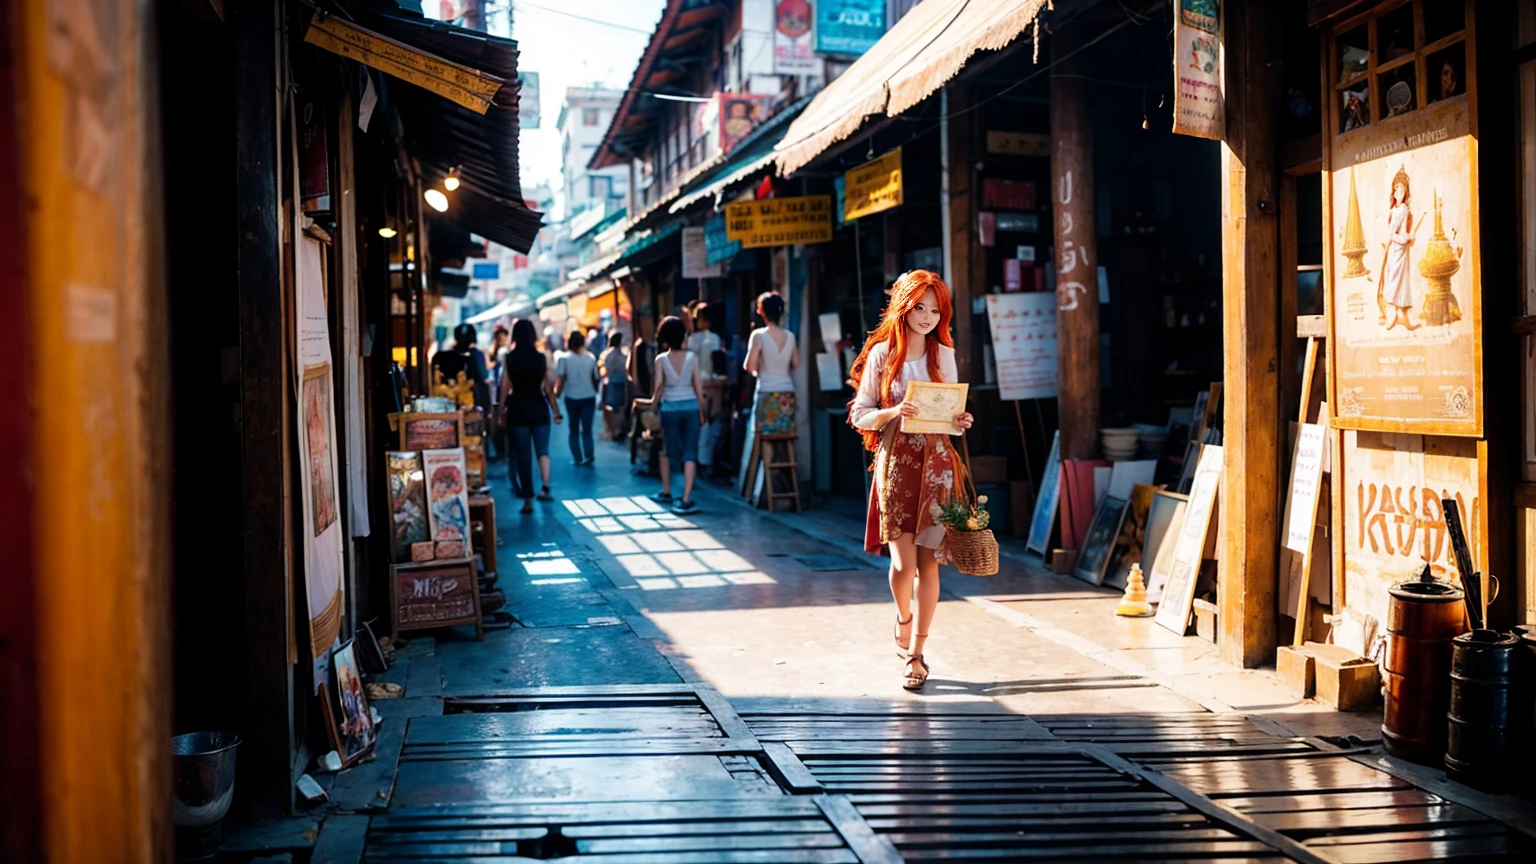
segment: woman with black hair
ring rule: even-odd
[[[744,369],[757,378],[750,432],[742,456],[741,471],[743,484],[756,437],[766,434],[787,434],[795,432],[795,389],[790,370],[799,366],[799,355],[794,334],[779,326],[786,307],[783,297],[774,292],[763,292],[757,299],[756,309],[766,326],[753,330],[749,337]],[[753,499],[757,490],[743,488],[742,493]]]
[[[522,513],[532,513],[532,500],[550,501],[550,462],[548,452],[551,412],[557,425],[562,419],[555,393],[555,379],[549,369],[546,357],[537,348],[538,333],[530,319],[520,319],[514,325],[512,332],[513,346],[507,357],[502,379],[500,405],[502,427],[507,428],[508,448],[515,462],[514,493],[523,499]],[[542,490],[535,496],[533,489],[532,465],[536,455],[542,480]]]
[[[628,403],[628,391],[627,356],[622,347],[623,334],[615,329],[608,337],[607,347],[598,358],[598,369],[602,382],[602,400],[604,424],[608,440],[617,441],[621,440],[625,426],[625,408]]]
[[[686,327],[679,317],[669,316],[661,322],[657,332],[658,345],[665,349],[655,360],[653,379],[655,383],[652,397],[633,400],[636,410],[656,408],[659,404],[665,451],[660,460],[662,491],[651,497],[659,503],[672,504],[671,483],[671,465],[679,463],[683,465],[684,485],[682,498],[675,508],[678,513],[691,513],[698,508],[691,498],[697,471],[697,452],[700,429],[706,421],[697,357],[685,351]]]

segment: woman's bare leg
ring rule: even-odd
[[[914,655],[922,655],[935,616],[940,594],[939,566],[934,556],[934,550],[927,547],[916,547],[917,568],[916,581],[917,608],[911,650]]]
[[[665,455],[658,456],[659,469],[661,475],[662,495],[671,495],[671,478],[669,458]]]
[[[892,562],[889,569],[889,582],[893,598],[897,607],[898,621],[907,622],[912,621],[912,603],[914,583],[918,575],[919,556],[913,533],[904,533],[888,544]]]
[[[549,488],[551,465],[550,458],[547,455],[538,457],[539,468],[542,480],[542,484],[545,489]]]
[[[687,501],[691,501],[691,497],[697,473],[697,464],[693,461],[686,461],[684,464],[684,486],[682,500]]]

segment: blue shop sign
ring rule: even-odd
[[[871,48],[886,31],[886,0],[819,0],[816,11],[816,51],[840,55],[859,56]]]
[[[704,223],[704,233],[706,252],[706,263],[711,265],[732,259],[741,249],[741,241],[728,241],[725,218],[722,214],[711,217]]]
[[[471,278],[478,280],[495,280],[499,279],[499,262],[473,262],[472,267]]]

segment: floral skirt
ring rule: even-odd
[[[794,392],[758,392],[756,396],[754,412],[754,427],[757,434],[789,434],[795,432],[796,399]]]
[[[935,521],[933,513],[937,506],[952,496],[960,468],[946,435],[903,434],[894,422],[883,435],[875,456],[874,477],[866,525],[865,549],[877,555],[883,547],[905,533],[914,534],[917,545],[934,549],[936,558],[942,563],[948,559],[943,546],[945,534],[943,525]]]

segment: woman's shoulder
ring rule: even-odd
[[[941,360],[947,359],[952,360],[956,357],[956,350],[951,346],[940,343],[939,346],[939,353]]]

